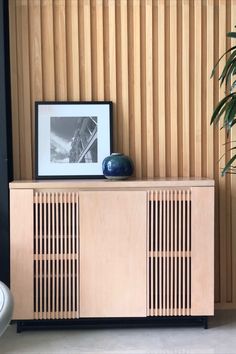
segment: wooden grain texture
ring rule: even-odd
[[[80,193],[80,302],[80,317],[146,317],[146,204],[146,191],[112,191],[108,192],[104,191],[98,192],[85,191]],[[132,218],[133,223],[126,223]],[[92,215],[93,222],[90,221]]]
[[[33,190],[15,190],[10,192],[10,219],[15,222],[11,222],[10,233],[11,234],[10,243],[11,271],[10,277],[11,281],[10,286],[14,300],[14,306],[13,319],[33,319],[33,268],[34,270],[33,263]],[[22,255],[22,249],[24,250]]]
[[[184,176],[216,178],[215,237],[215,298],[220,307],[236,304],[236,257],[233,251],[236,241],[235,227],[234,222],[236,185],[234,176],[221,179],[220,173],[225,161],[230,157],[229,151],[219,164],[219,159],[229,145],[224,146],[226,139],[224,131],[209,125],[211,114],[219,99],[224,95],[225,87],[220,88],[218,78],[210,79],[212,67],[224,50],[230,46],[230,39],[226,40],[226,31],[233,30],[236,23],[236,0],[55,0],[10,0],[9,5],[12,113],[12,125],[14,177],[18,179],[31,179],[34,175],[34,100],[110,100],[114,101],[113,130],[114,149],[130,155],[134,162],[136,177],[171,177]],[[217,70],[218,74],[224,65],[224,59]],[[235,141],[235,128],[231,137]]]
[[[66,29],[65,6],[65,0],[58,0],[53,2],[53,8],[54,40],[54,45],[55,77],[55,91],[56,95],[55,96],[56,100],[67,100],[67,58],[66,35]]]
[[[53,0],[42,0],[41,3],[41,37],[42,41],[41,45],[42,49],[42,61],[41,66],[42,64],[43,82],[43,100],[55,100],[55,52],[54,45],[55,39],[54,35],[53,22],[52,20],[54,15],[53,8]]]
[[[66,1],[66,33],[67,55],[67,68],[68,96],[68,100],[80,100],[80,78],[79,69],[80,65],[79,58],[79,36],[78,13],[78,1],[76,0]]]
[[[203,189],[199,188],[192,188],[191,195],[192,206],[191,209],[192,224],[191,237],[191,315],[214,315],[214,240],[213,236],[214,232],[214,188],[208,188]]]

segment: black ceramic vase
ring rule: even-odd
[[[127,156],[121,153],[112,153],[111,155],[106,157],[103,161],[102,166],[103,173],[106,178],[116,180],[121,180],[126,179],[130,176],[132,175],[134,169],[132,160]]]

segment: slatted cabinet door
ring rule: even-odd
[[[147,211],[146,202],[147,194],[143,191],[105,191],[85,192],[80,193],[79,199],[80,211],[80,317],[142,317],[146,316],[146,217]]]
[[[214,187],[185,187],[183,188],[167,188],[150,190],[148,194],[149,205],[148,214],[148,220],[149,224],[148,231],[148,293],[147,312],[149,316],[205,316],[214,314],[214,193]]]

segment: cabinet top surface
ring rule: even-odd
[[[216,184],[213,179],[195,178],[166,178],[164,179],[158,178],[154,179],[129,179],[120,181],[116,181],[105,179],[94,179],[52,180],[24,180],[14,181],[9,184],[10,189],[60,189],[64,188],[68,189],[107,189],[138,188],[150,188],[173,187],[212,187]]]

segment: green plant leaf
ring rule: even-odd
[[[222,86],[222,85],[225,79],[226,84],[227,84],[231,78],[232,74],[236,67],[236,60],[235,58],[227,68],[227,71],[223,74],[225,75],[221,76],[221,81],[220,85]]]
[[[224,69],[223,69],[221,74],[219,78],[220,79],[225,76],[228,70],[232,63],[234,58],[235,58],[236,54],[236,50],[234,50],[230,55],[225,64]]]
[[[236,46],[232,46],[234,47],[229,48],[219,59],[216,63],[213,69],[211,74],[211,78],[214,76],[216,67],[217,67],[220,61],[226,54],[235,49],[236,49]]]
[[[236,123],[236,119],[235,119],[231,122],[230,127],[231,129]]]
[[[226,67],[225,66],[226,70],[225,69],[223,74],[223,71],[221,75],[219,78],[220,82],[221,81],[220,85],[222,85],[225,79],[227,84],[228,81],[230,77],[231,78],[233,72],[236,67],[236,59],[232,60],[230,64]]]
[[[230,128],[231,123],[233,120],[235,116],[236,110],[236,101],[233,96],[230,101],[225,104],[226,108],[227,107],[225,111],[224,123],[224,127]]]
[[[228,137],[230,129],[230,124],[232,119],[233,121],[233,117],[231,113],[234,107],[235,103],[232,99],[231,101],[226,103],[225,105],[226,107],[224,119],[224,123],[222,128],[226,128],[227,137]]]
[[[230,168],[232,164],[236,159],[236,153],[226,164],[221,173],[222,176],[226,176],[225,175]]]
[[[236,123],[233,123],[235,119],[236,115],[236,100],[234,99],[230,100],[232,101],[231,109],[230,110],[228,120],[228,124],[230,127],[230,128]]]
[[[224,108],[225,103],[235,94],[233,92],[225,97],[219,102],[214,111],[211,118],[210,124],[214,123],[212,122],[217,123],[219,121],[220,117],[223,113],[227,107],[226,105]]]
[[[236,80],[234,80],[231,85],[230,88],[230,89],[231,94],[236,87]],[[235,72],[236,70],[236,66],[234,70]],[[234,75],[234,74],[233,73],[233,75]]]
[[[236,32],[228,32],[226,35],[227,37],[236,38]]]

